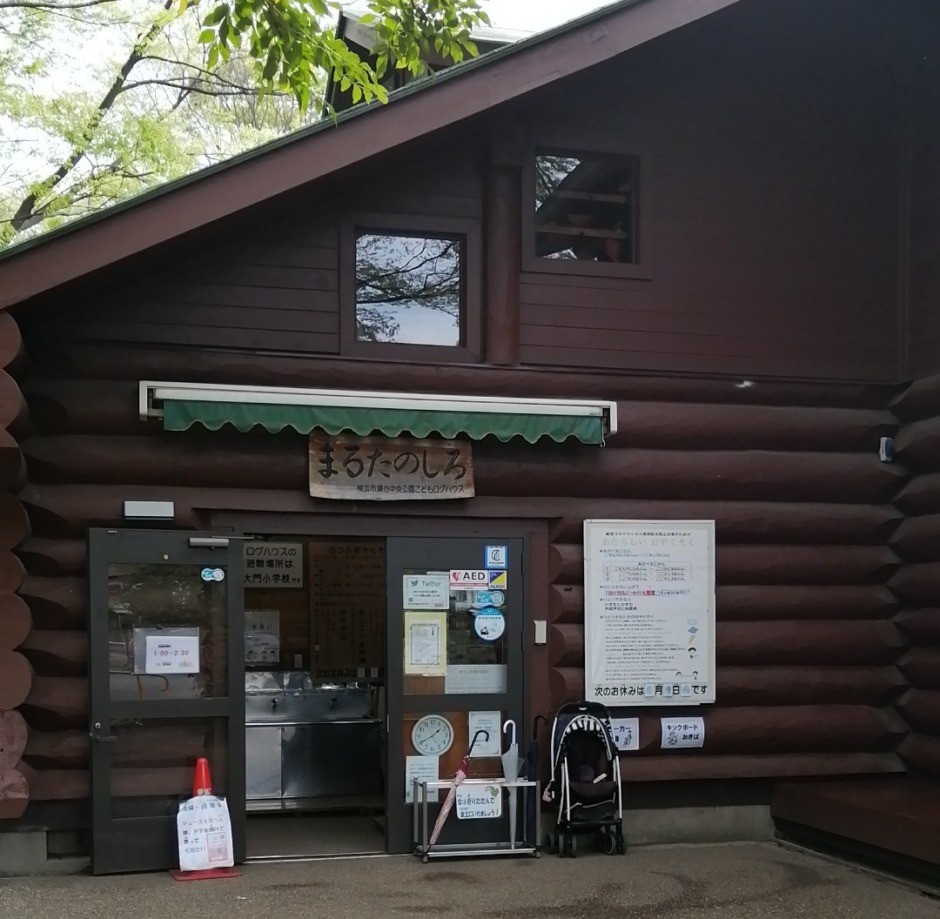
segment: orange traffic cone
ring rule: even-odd
[[[212,795],[213,793],[210,771],[208,762],[206,758],[200,756],[196,763],[193,782],[192,796],[195,797],[201,795]]]

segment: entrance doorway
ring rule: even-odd
[[[461,538],[247,532],[241,537],[206,537],[184,533],[110,530],[91,532],[93,801],[94,871],[98,873],[172,867],[175,863],[175,812],[180,798],[188,797],[195,757],[209,757],[217,792],[228,796],[237,860],[409,852],[413,847],[412,784],[415,777],[450,779],[475,732],[487,732],[473,753],[473,776],[500,775],[501,726],[508,717],[524,726],[524,539],[495,533]],[[198,672],[170,675],[147,672],[147,638],[171,632],[198,642]],[[173,751],[174,782],[157,801],[124,793],[128,774],[115,771],[116,764],[150,768]],[[453,820],[447,826],[448,841],[460,842],[509,831],[493,822]],[[138,686],[139,698],[114,697],[114,685]],[[159,819],[159,832],[138,832],[142,825],[118,821]],[[220,658],[228,662],[224,686],[218,674]]]

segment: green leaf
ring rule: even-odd
[[[197,42],[203,44],[207,44],[211,42],[215,39],[216,35],[215,30],[207,28],[202,30],[197,38]]]

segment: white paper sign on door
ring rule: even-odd
[[[485,731],[487,735],[480,735],[476,741],[471,752],[471,758],[482,757],[499,756],[501,751],[501,730],[502,712],[498,711],[469,711],[468,716],[468,734],[467,743],[468,747],[479,730]]]
[[[414,789],[414,782],[435,781],[439,779],[439,756],[410,755],[405,757],[405,803],[413,803]],[[439,799],[439,789],[430,787],[427,791],[427,801],[436,803]]]
[[[447,573],[432,573],[434,574],[415,575],[411,574],[403,576],[403,608],[414,610],[447,610],[449,606],[449,577]]]
[[[145,674],[186,673],[199,673],[199,636],[171,635],[160,636],[146,635]]]

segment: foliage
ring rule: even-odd
[[[457,60],[476,52],[468,33],[474,23],[488,21],[474,0],[367,0],[377,40],[372,63],[360,60],[335,34],[336,0],[79,0],[0,0],[0,247],[37,233],[287,133],[323,115],[323,83],[328,73],[358,101],[388,100],[382,80],[389,66],[417,74],[431,49]]]

